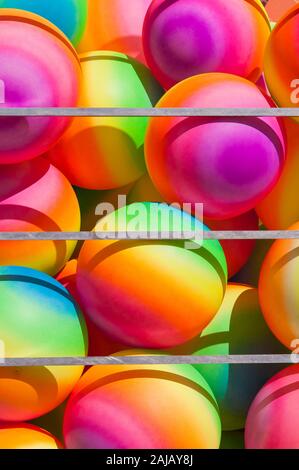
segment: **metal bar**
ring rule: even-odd
[[[60,108],[56,107],[44,108],[16,108],[0,107],[0,117],[21,117],[32,116],[37,117],[54,116],[61,117],[65,116],[80,117],[161,117],[165,116],[172,117],[194,117],[198,116],[205,117],[268,117],[272,116],[279,117],[299,117],[299,108],[207,108],[94,108]]]
[[[106,231],[76,232],[0,232],[0,241],[23,241],[34,240],[38,241],[42,240],[46,241],[48,240],[61,241],[78,240],[82,241],[87,240],[119,240],[123,239],[156,240],[191,240],[195,239],[216,240],[272,240],[299,239],[299,231],[293,230],[269,231],[271,230],[261,230],[259,231],[215,231],[193,232],[129,232],[110,232]]]
[[[275,355],[223,355],[205,356],[177,355],[127,356],[111,356],[89,357],[57,357],[27,358],[5,358],[0,360],[0,367],[8,367],[63,366],[71,366],[114,365],[152,365],[175,364],[289,364],[293,362],[290,354],[277,354]]]

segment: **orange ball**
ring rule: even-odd
[[[292,349],[298,346],[299,330],[299,319],[298,315],[299,307],[298,284],[299,270],[299,239],[292,240],[278,240],[273,244],[264,260],[261,271],[259,283],[259,295],[261,307],[266,321],[273,333],[287,348]],[[299,222],[289,227],[289,230],[299,230]],[[296,345],[294,341],[297,341]]]
[[[280,178],[272,190],[257,206],[256,210],[261,220],[266,227],[271,230],[284,230],[299,220],[299,201],[298,197],[299,175],[299,141],[298,137],[299,131],[299,124],[291,119],[284,119],[287,136],[286,159]]]
[[[85,29],[85,33],[77,48],[80,53],[88,52],[92,50],[111,50],[127,54],[134,58],[145,63],[142,44],[142,29],[145,16],[151,0],[128,0],[110,0],[87,0],[88,4],[88,9],[87,24]]]
[[[299,81],[298,77],[299,61],[299,5],[297,4],[283,15],[271,33],[265,52],[264,67],[264,71],[267,84],[272,97],[280,107],[298,107],[299,98],[298,97]]]
[[[274,22],[279,21],[282,16],[292,7],[298,3],[298,0],[268,0],[266,6],[266,10],[269,16],[270,20]]]

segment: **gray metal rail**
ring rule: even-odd
[[[0,107],[0,117],[40,117],[44,116],[63,117],[67,116],[74,117],[166,117],[235,117],[299,117],[299,107],[283,108],[192,108],[115,108],[107,108],[99,107],[81,108],[77,107],[71,108],[53,107],[43,108],[39,107],[31,108],[16,108]]]
[[[148,365],[183,364],[289,364],[293,362],[290,354],[262,355],[216,355],[196,356],[186,355],[182,356],[174,355],[155,355],[125,356],[110,356],[88,357],[54,357],[32,358],[10,358],[0,359],[0,367],[19,367],[23,366],[28,367],[55,366],[78,366],[107,365]]]
[[[206,240],[272,240],[299,239],[299,230],[288,230],[272,231],[268,230],[252,231],[224,231],[204,231],[203,233],[193,232],[149,232],[110,232],[106,231],[76,232],[0,232],[0,241],[19,241],[34,240],[39,241],[43,240],[64,241],[76,240],[80,241],[91,240],[123,240],[127,239],[154,240],[192,240],[200,237]]]

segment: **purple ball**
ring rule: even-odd
[[[224,72],[239,75],[254,81],[261,75],[264,51],[270,32],[270,24],[266,13],[261,4],[255,0],[154,0],[147,13],[144,24],[143,35],[143,43],[146,60],[156,77],[165,88],[169,88],[176,83],[188,77],[202,73],[211,72]]]
[[[204,216],[211,219],[226,219],[237,216],[254,208],[272,189],[280,176],[284,162],[285,148],[285,135],[281,120],[274,117],[220,117],[216,118],[192,117],[187,118],[177,117],[151,118],[146,137],[146,161],[149,173],[154,184],[165,201],[196,204],[201,202],[204,206]],[[198,75],[185,80],[170,89],[158,103],[158,107],[239,108],[246,107],[269,108],[274,105],[255,84],[243,78],[227,74],[214,73]]]

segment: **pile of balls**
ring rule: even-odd
[[[25,358],[116,355],[167,355],[292,354],[299,346],[299,301],[297,282],[299,271],[299,240],[262,241],[244,240],[193,240],[190,246],[181,240],[143,240],[135,239],[72,241],[52,240],[0,241],[0,358]],[[299,118],[261,117],[113,117],[1,116],[0,121],[0,232],[65,232],[97,230],[162,232],[164,221],[170,222],[170,231],[179,231],[182,222],[199,232],[210,230],[299,230]],[[299,97],[299,6],[292,0],[90,0],[64,0],[46,3],[39,0],[0,0],[0,107],[211,108],[251,108],[298,107]],[[0,448],[103,448],[124,449],[147,448],[299,448],[299,365],[225,364],[169,365],[72,366],[0,367]],[[146,216],[135,222],[140,206]],[[201,217],[194,208],[203,203]],[[149,215],[158,211],[159,218],[152,220]],[[126,195],[126,204],[117,204]]]

